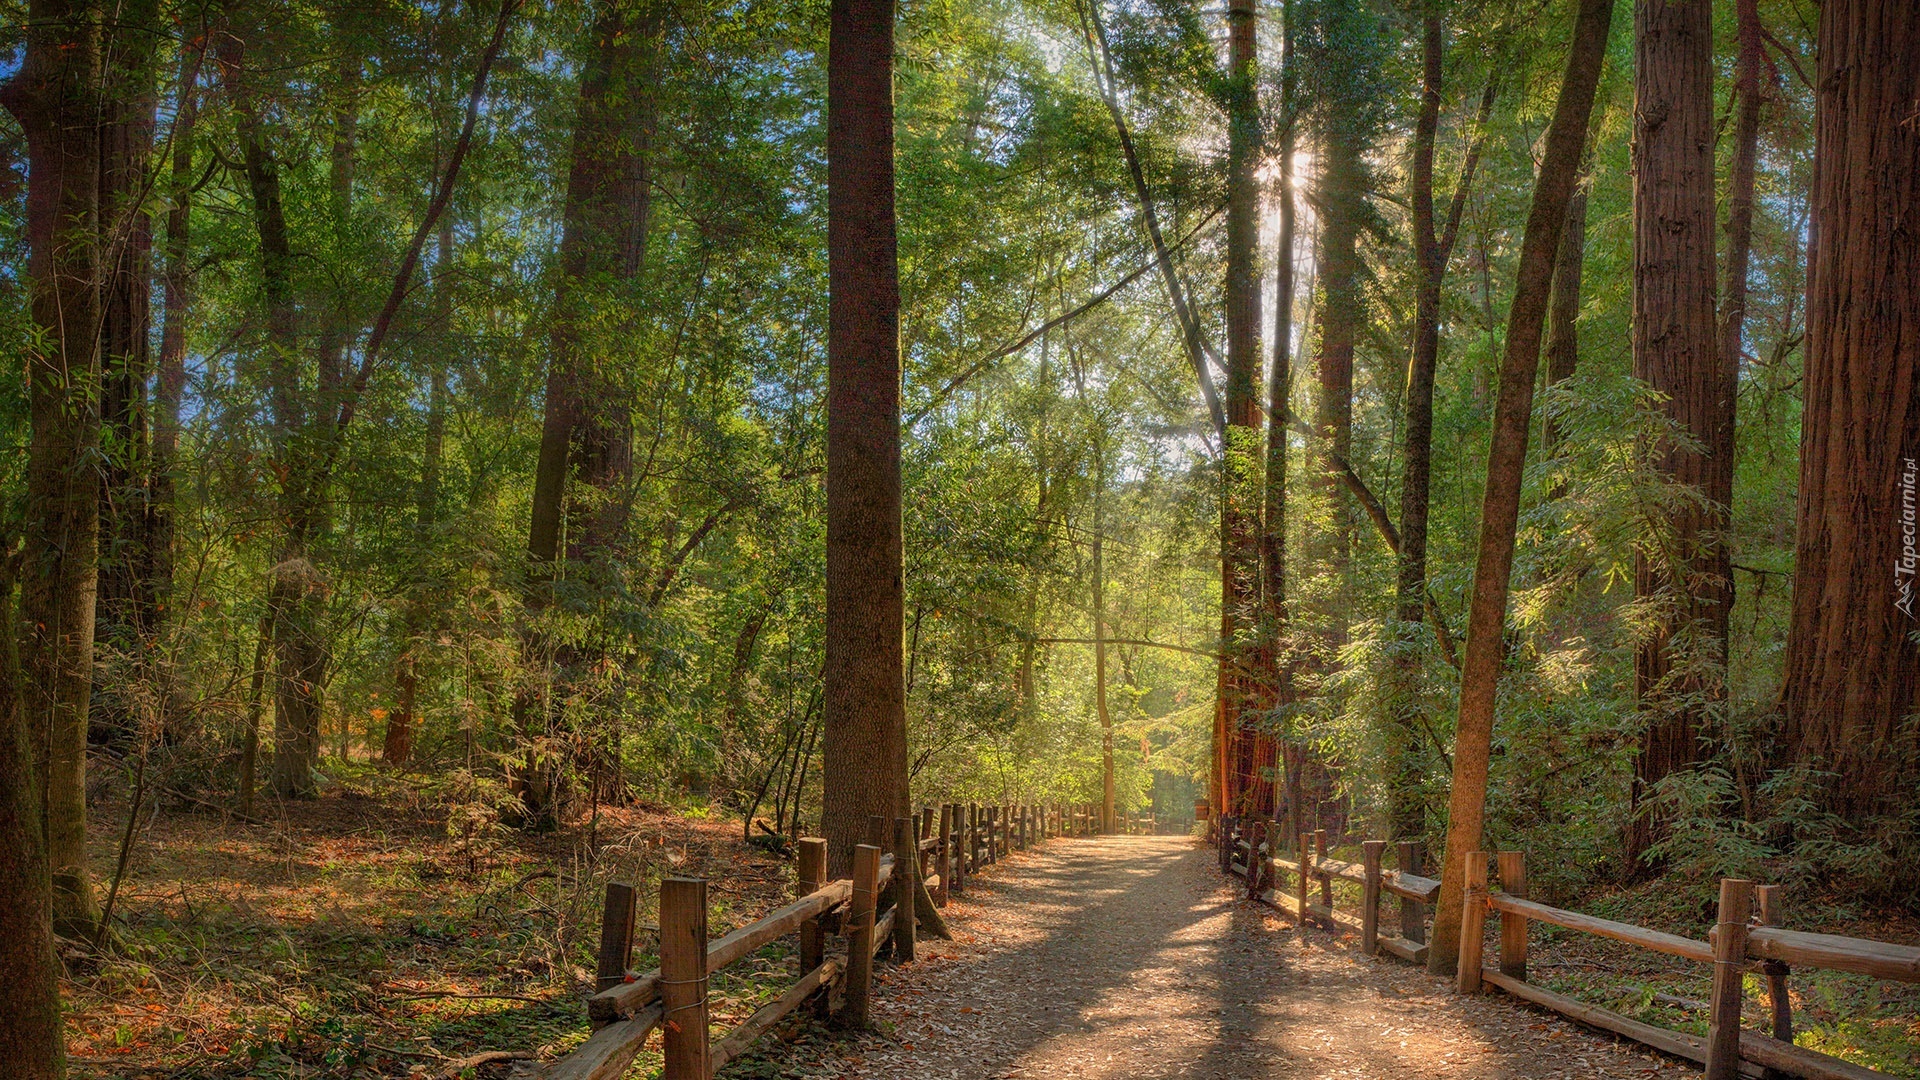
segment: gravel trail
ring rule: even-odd
[[[1269,908],[1240,900],[1207,851],[1184,837],[1057,838],[1038,851],[1015,855],[973,877],[945,912],[958,940],[922,942],[919,964],[877,969],[872,1034],[789,1046],[772,1072],[764,1059],[749,1075],[986,1080],[1041,1078],[1441,1078],[1563,1080],[1692,1076],[1692,1071],[1633,1044],[1597,1035],[1497,995],[1470,1000],[1453,995],[1450,985],[1391,957],[1365,958],[1355,936],[1295,927]]]

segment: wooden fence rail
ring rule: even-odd
[[[877,816],[869,821],[869,843],[857,846],[852,878],[826,881],[826,840],[804,837],[796,847],[798,898],[718,940],[707,941],[706,881],[672,876],[661,882],[659,918],[660,967],[643,973],[629,972],[636,926],[636,890],[625,882],[607,885],[601,933],[597,992],[587,1002],[593,1033],[586,1042],[548,1068],[547,1080],[613,1080],[624,1073],[654,1030],[661,1029],[666,1080],[706,1080],[784,1018],[824,993],[826,1010],[847,1026],[866,1023],[873,958],[891,942],[897,962],[914,961],[919,883],[939,908],[967,888],[967,878],[1005,855],[1062,835],[1089,835],[1098,829],[1098,808],[1092,805],[1006,806],[948,803],[887,823]],[[708,981],[713,974],[790,934],[797,934],[800,978],[778,998],[761,1007],[716,1044],[709,1044]],[[1128,830],[1153,828],[1153,816],[1128,815],[1116,823]],[[845,938],[845,956],[825,955],[829,937]]]
[[[1503,852],[1496,857],[1499,891],[1489,888],[1489,855],[1471,852],[1466,859],[1467,898],[1462,917],[1456,985],[1462,993],[1477,993],[1486,985],[1704,1066],[1708,1080],[1788,1075],[1820,1080],[1870,1080],[1887,1075],[1794,1044],[1787,980],[1794,967],[1844,971],[1893,981],[1920,982],[1920,947],[1779,929],[1776,887],[1737,879],[1722,880],[1718,919],[1704,941],[1542,904],[1528,899],[1523,853]],[[1420,875],[1420,845],[1399,843],[1400,871],[1382,869],[1385,841],[1364,841],[1361,864],[1329,858],[1324,830],[1291,838],[1292,859],[1281,857],[1283,823],[1221,818],[1216,831],[1221,870],[1247,880],[1248,895],[1297,917],[1360,933],[1366,954],[1382,950],[1418,964],[1426,961],[1422,907],[1436,901],[1440,882]],[[1648,1024],[1527,982],[1528,927],[1538,921],[1715,966],[1708,1035],[1701,1037]],[[1768,989],[1772,1036],[1740,1028],[1746,974],[1764,975]],[[1362,887],[1362,908],[1357,917],[1333,908],[1332,881],[1352,881]],[[1401,935],[1380,935],[1378,905],[1384,893],[1401,898]],[[1499,916],[1497,963],[1483,963],[1488,915]],[[1277,874],[1291,875],[1295,888],[1291,896],[1283,889]],[[1310,894],[1313,881],[1320,883],[1318,902]]]

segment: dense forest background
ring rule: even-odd
[[[243,813],[378,770],[430,794],[468,836],[582,820],[634,800],[722,806],[788,835],[820,828],[825,330],[824,5],[767,0],[582,4],[146,3],[0,5],[0,56],[18,86],[32,35],[90,34],[100,233],[99,356],[52,400],[40,376],[0,380],[0,500],[23,703],[86,728],[84,766],[49,738],[52,785]],[[1445,830],[1456,697],[1498,375],[1527,209],[1575,15],[1571,5],[1290,0],[1261,7],[1252,84],[1222,72],[1227,21],[1199,4],[981,0],[902,6],[896,87],[903,403],[908,751],[912,800],[1100,801],[1104,746],[1112,746],[1116,806],[1184,818],[1211,789],[1223,649],[1286,670],[1290,691],[1248,707],[1248,722],[1282,747],[1265,778],[1357,833],[1438,836]],[[1746,0],[1712,7],[1713,234],[1737,211],[1743,147],[1752,173],[1746,251],[1710,246],[1724,329],[1734,280],[1746,295],[1729,337],[1737,387],[1730,448],[1702,445],[1634,363],[1635,20],[1615,17],[1561,255],[1523,496],[1492,758],[1487,844],[1528,849],[1543,896],[1666,873],[1702,901],[1715,874],[1856,882],[1870,899],[1909,901],[1918,803],[1833,793],[1840,776],[1808,763],[1780,706],[1794,585],[1817,12],[1810,0]],[[1228,370],[1230,118],[1251,116],[1263,348],[1284,347],[1282,472],[1285,630],[1238,642],[1221,577],[1223,462],[1233,437],[1213,417]],[[0,119],[0,341],[8,371],[29,372],[46,341],[29,286],[29,108]],[[64,514],[98,559],[89,691],[36,666],[48,612],[77,612],[35,554],[61,474]],[[1422,581],[1408,594],[1402,558],[1411,456],[1431,469]],[[52,805],[54,869],[71,926],[99,916]],[[1914,776],[1912,724],[1893,716],[1874,752],[1882,797]],[[1705,576],[1732,595],[1722,647],[1678,619]],[[1673,468],[1675,446],[1733,463],[1726,506]],[[1689,717],[1674,769],[1646,774],[1650,730]],[[64,424],[69,458],[35,469],[29,429]],[[1417,356],[1431,327],[1431,431],[1419,433]],[[1700,520],[1723,562],[1699,569]]]

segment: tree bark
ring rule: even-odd
[[[1222,455],[1221,585],[1222,631],[1218,680],[1224,691],[1222,710],[1233,762],[1227,795],[1228,813],[1259,816],[1272,813],[1273,789],[1270,767],[1264,768],[1258,717],[1248,712],[1253,690],[1254,635],[1259,601],[1262,430],[1260,412],[1260,294],[1257,260],[1259,238],[1257,169],[1261,148],[1254,0],[1231,0],[1228,6],[1227,115],[1229,137],[1227,187],[1226,262],[1223,296],[1227,344],[1226,437]]]
[[[1452,196],[1444,232],[1437,232],[1434,197],[1434,152],[1442,102],[1445,29],[1439,11],[1431,9],[1424,23],[1422,102],[1416,124],[1410,177],[1417,284],[1415,335],[1408,371],[1397,567],[1396,616],[1404,636],[1413,637],[1429,606],[1426,568],[1431,487],[1433,405],[1440,341],[1440,309],[1446,272],[1481,151],[1482,139],[1496,95],[1492,82],[1482,94],[1474,133]],[[1420,656],[1413,648],[1402,648],[1396,660],[1398,686],[1392,698],[1388,792],[1390,832],[1394,837],[1416,837],[1424,833],[1424,803],[1417,790],[1425,756],[1418,749],[1417,685]]]
[[[1582,154],[1612,16],[1613,0],[1581,0],[1577,11],[1565,72],[1546,142],[1522,242],[1500,374],[1481,519],[1481,530],[1457,725],[1444,868],[1429,955],[1429,971],[1450,974],[1458,960],[1466,854],[1481,846],[1493,722],[1501,667],[1505,656],[1504,627],[1533,397],[1553,264]]]
[[[824,696],[824,829],[829,845],[829,874],[848,874],[855,845],[864,841],[868,816],[897,817],[907,812],[903,647],[904,612],[900,434],[899,298],[894,188],[893,72],[895,8],[892,0],[833,0],[830,15],[827,136],[829,297],[825,681]]]
[[[131,4],[117,12],[104,38],[105,83],[99,120],[99,204],[102,233],[101,346],[101,513],[95,635],[97,685],[91,698],[91,719],[97,741],[133,739],[143,711],[138,688],[154,686],[148,672],[159,601],[153,590],[150,412],[147,396],[152,357],[149,344],[152,228],[146,206],[155,115],[153,3]]]
[[[0,850],[7,853],[0,861],[0,1014],[7,1018],[0,1026],[0,1061],[7,1062],[8,1075],[24,1080],[56,1080],[64,1075],[64,1035],[58,985],[61,970],[52,935],[52,898],[32,742],[34,733],[21,706],[13,601],[17,536],[0,536]]]
[[[100,234],[98,112],[103,63],[98,41],[98,11],[90,4],[39,0],[31,8],[24,63],[5,89],[5,104],[21,124],[28,152],[27,233],[30,312],[37,335],[27,348],[26,388],[30,425],[26,470],[25,546],[21,566],[21,716],[37,747],[56,931],[89,938],[98,917],[86,866],[85,770],[96,594],[99,476],[90,459],[98,452],[102,249]]]
[[[1915,645],[1916,491],[1920,439],[1920,253],[1911,224],[1920,218],[1920,130],[1912,116],[1920,91],[1920,8],[1901,0],[1828,0],[1820,9],[1805,388],[1793,595],[1783,696],[1787,758],[1816,772],[1818,806],[1856,824],[1907,810],[1920,778],[1920,731],[1904,719],[1914,713],[1920,665]]]
[[[1261,662],[1257,673],[1262,689],[1261,705],[1271,714],[1293,701],[1292,668],[1285,641],[1288,625],[1286,554],[1287,504],[1286,487],[1289,468],[1288,419],[1291,415],[1293,306],[1295,298],[1294,265],[1297,212],[1293,168],[1297,134],[1297,73],[1294,67],[1294,0],[1283,0],[1282,11],[1279,192],[1279,233],[1275,263],[1275,322],[1268,390],[1267,438],[1260,554],[1261,564]],[[1279,732],[1262,738],[1260,760],[1267,769],[1280,768]]]
[[[1576,375],[1579,356],[1578,323],[1581,301],[1587,209],[1587,190],[1583,184],[1577,185],[1569,202],[1567,218],[1560,241],[1553,270],[1545,352],[1548,386],[1554,386]],[[1559,454],[1565,438],[1561,425],[1551,414],[1546,421],[1543,434],[1546,453],[1551,457]],[[1557,484],[1551,496],[1556,499],[1564,496],[1564,489]]]
[[[556,577],[579,577],[591,586],[604,585],[626,529],[633,464],[629,386],[589,334],[594,311],[612,290],[630,290],[644,267],[651,206],[652,141],[656,114],[656,46],[662,23],[660,7],[605,0],[595,9],[592,56],[581,77],[563,226],[542,431],[529,532],[530,573],[525,606],[536,617],[553,603]],[[563,695],[549,690],[545,695],[522,693],[515,706],[527,744],[525,767],[511,779],[532,826],[553,822],[557,764],[537,749],[556,721],[550,703]],[[593,666],[582,648],[561,646],[530,630],[531,657],[552,656],[555,680],[564,688]],[[602,786],[616,786],[607,765],[587,753]]]
[[[1725,532],[1732,493],[1735,381],[1720,357],[1715,305],[1716,292],[1712,16],[1710,0],[1637,0],[1635,18],[1634,263],[1633,374],[1662,395],[1664,416],[1699,445],[1697,449],[1669,442],[1655,448],[1655,466],[1668,482],[1693,488],[1699,499],[1673,508],[1657,526],[1655,555],[1641,554],[1636,567],[1636,601],[1658,611],[1657,628],[1635,651],[1636,696],[1646,724],[1636,760],[1626,857],[1632,870],[1647,873],[1646,851],[1665,831],[1650,801],[1658,782],[1698,761],[1710,702],[1725,697],[1726,642],[1733,595]]]

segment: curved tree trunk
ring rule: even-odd
[[[1466,854],[1481,848],[1493,723],[1500,674],[1506,653],[1504,628],[1533,398],[1552,270],[1582,154],[1612,18],[1613,0],[1580,0],[1563,80],[1549,129],[1519,257],[1495,409],[1466,654],[1463,663],[1444,866],[1428,962],[1431,973],[1451,974],[1458,961]]]

